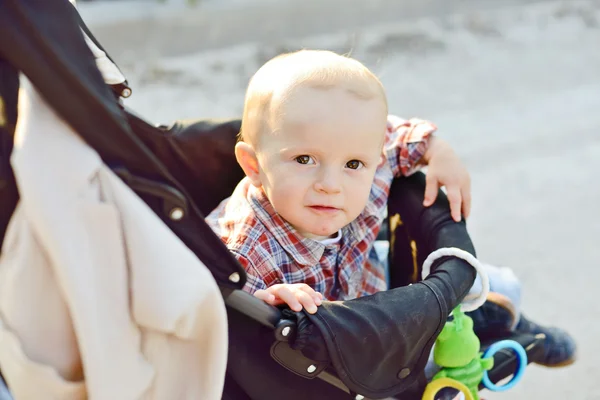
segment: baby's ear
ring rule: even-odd
[[[254,186],[260,187],[261,183],[259,173],[259,166],[255,151],[253,147],[249,144],[245,142],[241,141],[236,144],[235,149],[235,155],[238,162],[241,167],[246,175]]]

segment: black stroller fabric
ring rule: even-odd
[[[202,218],[228,195],[243,175],[234,158],[233,149],[240,121],[205,121],[188,126],[182,122],[168,128],[158,128],[123,110],[114,93],[103,81],[81,32],[79,15],[66,0],[0,0],[0,95],[5,105],[0,126],[2,149],[0,162],[2,207],[0,229],[2,235],[18,197],[8,160],[17,113],[16,106],[19,70],[28,77],[46,100],[154,211],[208,267],[222,289],[226,302],[246,283],[244,271]],[[420,398],[425,382],[423,370],[431,348],[449,313],[466,295],[475,277],[473,268],[460,259],[448,258],[437,261],[428,280],[355,300],[325,303],[317,314],[285,313],[299,328],[290,343],[295,351],[314,360],[316,365],[339,378],[352,393],[378,398],[401,394],[402,399]],[[285,399],[325,399],[348,398],[349,394],[319,379],[306,380],[283,368],[270,357],[269,350],[274,341],[273,326],[267,327],[237,309],[229,308],[230,341],[228,370],[224,398]],[[419,248],[425,253],[441,247],[458,247],[475,254],[464,224],[451,221],[446,199],[441,197],[432,208],[422,208],[423,176],[418,174],[409,179],[400,179],[394,184],[392,196],[411,236],[420,238]],[[176,208],[183,211],[183,218],[170,218],[170,212]],[[392,271],[392,279],[398,283],[402,274]],[[253,310],[270,309],[262,303]]]

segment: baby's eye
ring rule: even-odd
[[[350,160],[352,161],[348,161],[346,165],[347,168],[355,170],[360,168],[365,165],[361,161],[357,160]]]
[[[315,164],[314,160],[310,156],[306,155],[302,155],[297,157],[294,160],[300,164]]]

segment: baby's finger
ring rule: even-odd
[[[426,175],[426,183],[423,206],[428,207],[434,203],[436,199],[438,194],[439,186],[438,181],[434,174],[429,171]]]
[[[277,289],[276,296],[283,302],[287,304],[292,310],[298,312],[302,310],[302,306],[296,297],[296,294],[286,286],[282,286]]]
[[[466,185],[468,186],[461,191],[463,204],[462,205],[462,211],[465,218],[468,218],[470,214],[472,201],[471,196],[470,185]]]
[[[312,314],[316,313],[317,309],[317,306],[312,296],[305,292],[301,290],[300,290],[296,292],[296,297],[301,304],[308,313]]]
[[[257,290],[254,294],[254,296],[270,304],[275,305],[276,305],[276,296],[270,293],[266,290]]]
[[[462,217],[461,216],[462,196],[459,188],[453,185],[454,186],[447,186],[447,195],[450,205],[451,213],[452,217],[455,222],[460,222]]]
[[[301,290],[311,296],[314,302],[317,306],[321,305],[323,297],[321,293],[315,291],[314,289],[307,285],[304,285],[300,287],[300,291]]]

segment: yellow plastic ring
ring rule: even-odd
[[[434,380],[427,385],[423,395],[422,400],[435,400],[435,396],[442,388],[450,387],[458,390],[464,394],[466,400],[474,400],[474,398],[470,391],[464,384],[460,382],[450,378],[445,377]]]

